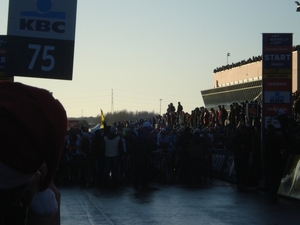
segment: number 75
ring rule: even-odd
[[[53,46],[49,46],[45,45],[43,49],[42,58],[45,62],[45,60],[50,60],[50,64],[47,66],[43,66],[42,64],[41,69],[43,71],[50,71],[54,68],[55,64],[55,59],[52,54],[51,56],[49,53],[49,51],[54,51],[55,49],[55,47]],[[34,67],[37,60],[37,58],[41,50],[42,46],[40,45],[33,44],[29,44],[28,47],[30,49],[34,49],[35,51],[32,58],[30,63],[28,67],[28,69],[32,70]]]

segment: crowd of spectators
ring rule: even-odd
[[[90,133],[87,128],[69,130],[66,138],[65,153],[62,158],[57,179],[72,182],[76,181],[85,186],[95,183],[106,186],[114,187],[126,181],[132,181],[135,188],[146,188],[149,180],[163,178],[161,160],[165,160],[169,171],[167,179],[174,179],[181,182],[198,183],[206,179],[212,178],[211,157],[215,149],[223,149],[234,156],[236,178],[238,190],[242,190],[248,186],[257,186],[260,179],[266,179],[267,187],[271,194],[278,183],[289,154],[299,154],[300,136],[298,121],[288,117],[284,111],[280,111],[277,118],[281,125],[279,129],[268,123],[267,129],[263,131],[267,136],[263,145],[261,141],[262,137],[260,111],[259,105],[257,117],[249,117],[246,112],[247,100],[243,103],[232,103],[227,111],[223,105],[219,105],[217,109],[208,109],[204,107],[195,108],[191,113],[184,112],[183,107],[179,101],[177,108],[170,102],[165,114],[156,117],[137,120],[116,122],[109,126],[105,124],[104,129],[100,129]],[[118,146],[114,153],[114,162],[110,157],[106,146],[113,146],[105,139],[112,139],[118,136]],[[278,142],[275,149],[271,143],[274,138]],[[273,163],[270,167],[269,161]]]

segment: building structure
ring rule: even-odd
[[[261,104],[262,98],[262,60],[261,56],[249,58],[246,62],[246,60],[217,68],[213,72],[213,88],[211,89],[200,91],[206,108],[217,108],[218,105],[224,105],[228,109],[230,105],[234,102],[241,103],[246,101],[250,102],[255,100]],[[300,88],[300,81],[299,77],[300,69],[300,61],[299,57],[300,46],[295,46],[293,50],[292,57],[292,93],[296,94]]]

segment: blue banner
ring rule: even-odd
[[[213,177],[215,177],[233,182],[236,182],[235,171],[233,154],[229,151],[226,149],[213,149],[212,151],[211,149],[212,155],[212,173]]]

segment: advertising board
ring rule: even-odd
[[[67,0],[63,1],[57,0],[29,0],[25,1],[13,0],[9,0],[9,7],[8,25],[7,36],[7,51],[5,71],[5,76],[22,76],[46,78],[72,80],[74,50],[75,28],[77,0]]]

